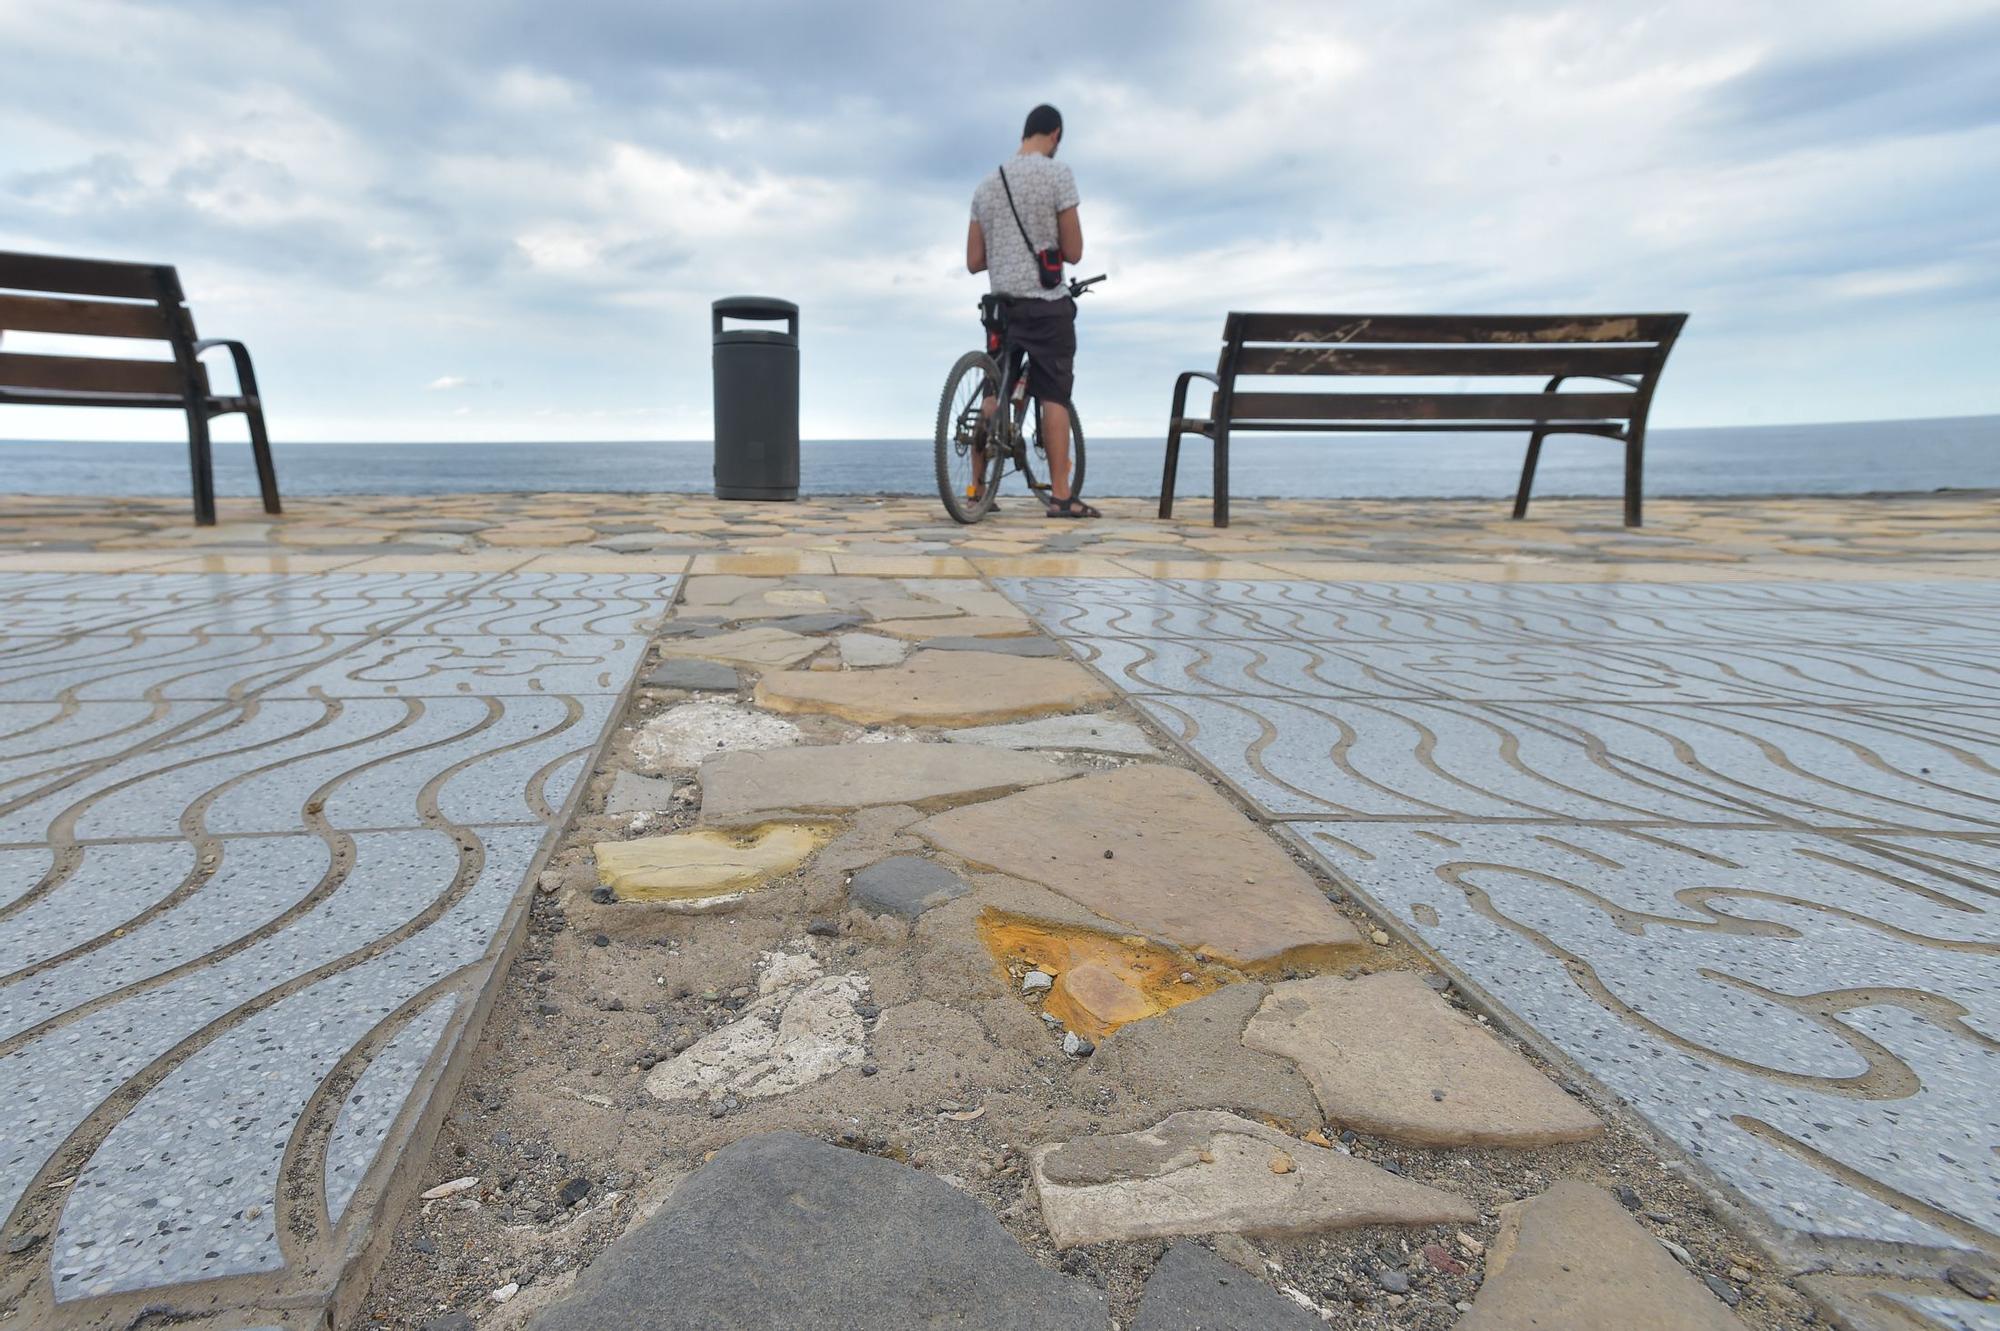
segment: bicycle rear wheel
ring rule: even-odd
[[[949,515],[960,524],[976,523],[990,512],[997,498],[1006,454],[986,444],[989,431],[998,421],[997,413],[989,421],[982,409],[988,392],[997,395],[1000,376],[997,364],[983,352],[973,351],[961,356],[950,372],[940,398],[935,437],[935,469],[941,497]]]
[[[1038,498],[1046,504],[1052,497],[1050,469],[1047,455],[1041,440],[1041,412],[1037,403],[1037,409],[1031,412],[1026,427],[1029,432],[1025,471],[1027,480]],[[1070,436],[1069,496],[1080,496],[1084,482],[1086,454],[1084,436],[1077,411],[1073,405],[1069,408]]]

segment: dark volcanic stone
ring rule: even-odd
[[[916,856],[896,856],[856,871],[849,885],[850,901],[874,914],[890,913],[914,919],[930,907],[969,892],[969,884],[948,868],[934,861]]]
[[[579,1176],[570,1179],[563,1185],[556,1198],[561,1207],[568,1208],[576,1205],[586,1198],[592,1186],[587,1178]]]
[[[643,677],[642,684],[648,687],[693,691],[736,691],[740,685],[740,676],[735,668],[719,662],[689,659],[665,661]]]
[[[679,1185],[658,1214],[625,1234],[583,1272],[572,1295],[539,1315],[532,1331],[738,1331],[827,1331],[831,1328],[951,1326],[966,1331],[1105,1331],[1108,1312],[1097,1290],[1043,1268],[972,1198],[931,1176],[896,1163],[788,1133],[768,1133],[740,1139]]]
[[[1261,1282],[1191,1240],[1175,1241],[1148,1278],[1133,1331],[1319,1331],[1320,1320]]]
[[[762,624],[799,634],[821,634],[859,626],[864,621],[860,614],[841,612],[816,612],[762,621]]]

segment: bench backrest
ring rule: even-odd
[[[1230,420],[1477,421],[1627,419],[1644,413],[1657,377],[1686,318],[1685,314],[1575,315],[1404,315],[1233,313],[1228,316],[1218,373]],[[1472,393],[1422,390],[1375,393],[1243,391],[1238,379],[1272,376],[1451,378],[1470,376],[1545,379],[1567,375],[1621,376],[1631,380],[1631,387],[1601,386],[1586,392],[1543,392],[1539,383],[1514,391]]]
[[[0,344],[0,389],[107,395],[184,395],[191,384],[199,395],[210,392],[205,373],[194,356],[195,328],[174,267],[0,251],[0,340],[9,331],[169,342],[173,360],[147,360],[9,352]]]

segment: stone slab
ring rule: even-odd
[[[1214,1111],[1187,1111],[1171,1115],[1152,1128],[1130,1133],[1080,1138],[1035,1149],[1030,1161],[1045,1222],[1058,1248],[1109,1241],[1218,1233],[1292,1235],[1377,1224],[1470,1223],[1479,1210],[1463,1199],[1402,1178],[1337,1151],[1319,1148],[1237,1115]]]
[[[1147,1279],[1133,1331],[1322,1331],[1320,1318],[1197,1243],[1183,1239],[1172,1244]]]
[[[840,812],[877,805],[900,804],[935,809],[1061,779],[1073,772],[1039,755],[916,742],[891,742],[824,745],[728,754],[708,760],[700,768],[703,822],[716,825],[762,822],[778,816]]]
[[[672,808],[677,783],[669,779],[650,777],[621,769],[613,774],[612,783],[606,797],[604,811],[609,814],[624,814],[644,812],[662,812]]]
[[[677,659],[664,662],[642,677],[642,684],[647,687],[688,691],[734,692],[740,687],[741,678],[735,666],[719,661],[695,659]]]
[[[1029,790],[995,801],[934,816],[913,829],[934,844],[974,864],[1045,885],[1101,916],[1144,931],[1153,937],[1240,967],[1262,969],[1334,957],[1342,949],[1361,945],[1360,936],[1306,875],[1259,829],[1192,772],[1167,766],[1143,765],[1078,778],[1059,787]]]
[[[1109,715],[1087,713],[955,730],[944,736],[948,742],[986,744],[1004,748],[1085,751],[1150,757],[1158,752],[1141,727]]]
[[[836,642],[843,665],[852,668],[873,668],[896,665],[908,655],[911,646],[906,642],[877,634],[856,632],[838,634]]]
[[[680,1331],[827,1331],[831,1328],[950,1326],[965,1331],[1104,1331],[1109,1322],[1101,1293],[1039,1265],[977,1201],[947,1184],[906,1166],[784,1132],[747,1137],[725,1148],[677,1188],[657,1214],[628,1232],[584,1271],[571,1296],[538,1316],[531,1331],[599,1331],[603,1328],[676,1328]]]
[[[1053,640],[1037,636],[1026,636],[999,638],[986,638],[966,636],[939,636],[918,643],[919,649],[933,651],[985,652],[1024,658],[1059,658],[1066,655],[1063,648]]]
[[[1243,1032],[1247,1048],[1291,1059],[1309,1079],[1328,1120],[1342,1127],[1423,1146],[1531,1147],[1588,1139],[1604,1130],[1597,1118],[1469,1017],[1451,1007],[1413,972],[1384,972],[1352,980],[1326,976],[1275,984]]]
[[[863,623],[864,617],[858,613],[835,611],[791,615],[766,621],[765,626],[801,635],[824,634],[855,627]]]
[[[893,914],[913,919],[925,911],[970,891],[970,886],[963,878],[937,861],[917,856],[904,855],[889,858],[855,871],[848,885],[851,903],[875,914]]]
[[[825,645],[822,640],[762,625],[703,638],[675,640],[660,644],[658,650],[663,657],[696,658],[759,669],[774,669],[795,665],[813,655]]]
[[[869,626],[872,631],[910,640],[968,637],[973,638],[1002,638],[1034,634],[1033,622],[1023,618],[1010,618],[987,615],[972,615],[947,618],[917,618],[879,619]]]
[[[917,653],[908,663],[894,668],[859,672],[781,671],[765,675],[756,687],[756,703],[771,710],[792,713],[825,713],[863,724],[882,723],[955,727],[1024,718],[1093,706],[1108,701],[1111,694],[1092,676],[1074,662],[1009,658],[985,653]]]
[[[624,900],[665,905],[685,910],[716,909],[739,902],[748,891],[799,866],[830,836],[830,827],[787,823],[729,832],[705,829],[619,842],[599,842],[593,847],[600,881]]]
[[[1455,1331],[1530,1331],[1537,1328],[1617,1326],[1623,1331],[1741,1331],[1741,1324],[1605,1191],[1566,1179],[1532,1200],[1502,1206],[1499,1233],[1488,1248],[1485,1278],[1471,1309],[1456,1325]]]

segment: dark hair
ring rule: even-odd
[[[1043,104],[1035,107],[1027,116],[1022,135],[1022,139],[1059,132],[1063,126],[1062,115],[1054,106]]]

